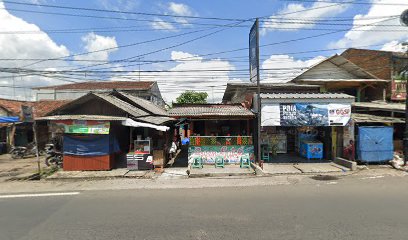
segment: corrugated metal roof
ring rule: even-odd
[[[240,103],[244,101],[245,95],[248,92],[255,92],[257,88],[257,83],[228,83],[223,96],[222,102],[224,103],[231,102]],[[320,92],[320,85],[299,84],[291,82],[287,83],[260,83],[261,92],[288,91],[294,91],[292,92],[301,91],[309,91]]]
[[[334,71],[334,67],[335,68],[339,69],[345,72],[347,72],[351,79],[378,79],[377,77],[358,66],[344,57],[336,54],[312,66],[308,69],[293,79],[292,82],[308,82],[312,79],[318,79],[322,81],[322,79],[326,79],[333,80],[340,79],[339,76],[342,76],[341,71]],[[327,71],[323,71],[322,68],[326,70]],[[318,81],[314,81],[313,83]]]
[[[124,101],[122,99],[129,99],[124,96],[124,98],[117,98],[122,94],[114,91],[114,92],[97,93],[93,92],[89,93],[84,96],[72,101],[66,105],[61,107],[63,108],[70,107],[71,105],[80,103],[83,101],[87,101],[92,98],[99,98],[113,105],[119,109],[123,110],[129,117],[141,121],[158,125],[174,120],[176,120],[167,116],[156,116],[152,113],[144,110],[138,107],[141,103],[133,105],[132,103]],[[102,120],[124,120],[128,117],[107,116],[95,115],[55,115],[51,116],[42,118],[38,118],[38,120],[53,120],[74,119],[93,120],[91,119]],[[153,103],[143,101],[144,107],[152,107]],[[138,98],[133,100],[139,100]],[[56,117],[58,119],[53,119]]]
[[[147,111],[151,112],[152,114],[164,116],[168,116],[168,113],[163,109],[149,101],[132,95],[128,93],[121,91],[119,91],[119,93],[127,98],[132,101],[133,104],[138,106],[142,108]]]
[[[374,82],[389,82],[392,80],[374,79],[300,79],[296,81],[299,82],[310,82],[308,83],[317,82],[315,83],[320,82],[361,82],[365,83]]]
[[[261,98],[264,99],[355,99],[355,97],[347,94],[339,93],[278,93],[274,94],[260,94]]]
[[[136,117],[145,116],[151,115],[149,113],[130,104],[112,95],[109,94],[111,93],[91,93],[93,94],[115,105],[115,106]]]
[[[104,121],[102,120],[109,121],[119,121],[126,120],[126,117],[109,116],[101,115],[55,115],[53,116],[49,116],[37,118],[36,120],[97,120]]]
[[[383,116],[379,116],[368,114],[352,113],[351,117],[355,122],[360,123],[405,123],[405,119],[403,118],[389,117]]]
[[[356,102],[352,104],[352,106],[357,107],[368,108],[384,110],[395,111],[401,111],[405,112],[405,104],[401,103],[396,103],[378,102]]]
[[[176,106],[169,110],[169,115],[176,117],[212,117],[242,117],[251,118],[255,115],[249,110],[240,105],[215,104],[197,104],[199,105]]]
[[[133,118],[138,121],[142,121],[152,123],[158,125],[159,125],[163,124],[167,122],[174,121],[175,119],[170,117],[160,116],[145,116],[147,117],[143,117]]]

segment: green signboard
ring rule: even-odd
[[[57,128],[63,128],[64,132],[64,133],[73,134],[109,134],[110,124],[110,122],[101,121],[79,120],[65,120],[63,121],[58,121],[54,122]]]

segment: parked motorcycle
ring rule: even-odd
[[[30,143],[25,147],[20,146],[16,147],[14,145],[11,149],[10,153],[12,158],[15,159],[21,159],[25,157],[32,156],[36,156],[37,152],[37,148],[35,144],[34,143]],[[45,151],[41,150],[38,152],[40,156],[41,156],[45,154]]]
[[[57,151],[55,145],[53,144],[46,144],[45,148],[46,154],[45,164],[48,166],[55,166],[61,168],[63,163],[63,155],[61,152]]]

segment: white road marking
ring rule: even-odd
[[[331,185],[334,185],[338,183],[339,182],[329,182],[325,184]]]
[[[40,197],[57,196],[62,196],[77,195],[81,193],[79,192],[61,192],[57,193],[47,193],[29,194],[22,194],[4,195],[0,195],[0,199],[3,198],[19,198],[36,197]]]
[[[378,176],[374,176],[361,178],[362,180],[369,179],[373,179],[382,178],[385,176],[380,176],[382,175]]]

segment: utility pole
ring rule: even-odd
[[[256,81],[257,90],[256,95],[256,106],[257,121],[256,138],[254,142],[256,142],[256,153],[257,159],[259,164],[262,165],[261,156],[261,108],[260,85],[260,81],[259,58],[259,22],[258,17],[255,22],[251,28],[249,35],[249,54],[250,80],[253,84]]]
[[[405,102],[406,106],[405,107],[405,127],[403,143],[404,162],[404,164],[405,166],[408,162],[408,98],[406,93],[405,99],[406,97]],[[408,9],[407,9],[401,13],[400,18],[401,25],[408,26]],[[408,51],[405,53],[408,54]],[[407,94],[407,90],[406,88],[406,92]]]

